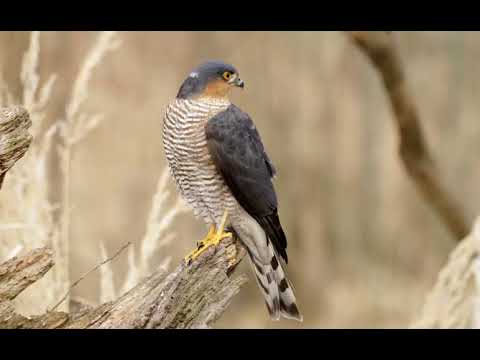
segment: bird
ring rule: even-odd
[[[273,182],[277,174],[277,170],[267,154],[258,130],[251,117],[230,101],[231,90],[238,88],[244,89],[245,84],[234,66],[219,60],[211,60],[200,64],[191,71],[181,84],[176,96],[166,107],[163,122],[163,146],[169,169],[180,193],[197,218],[203,219],[209,230],[196,249],[184,259],[189,264],[209,247],[218,245],[221,240],[235,236],[245,248],[259,288],[263,295],[270,318],[277,321],[283,318],[303,321],[291,283],[287,277],[285,269],[288,263],[287,248],[287,239],[278,215],[278,201]]]

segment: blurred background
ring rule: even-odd
[[[231,99],[254,119],[278,172],[275,184],[279,200],[279,214],[288,238],[289,265],[287,269],[296,291],[304,322],[271,322],[246,258],[238,270],[249,275],[249,281],[217,324],[217,328],[391,328],[406,327],[420,310],[427,294],[456,242],[419,194],[414,184],[406,174],[397,155],[397,133],[381,82],[367,60],[342,32],[120,32],[117,37],[122,41],[120,47],[107,55],[93,75],[85,107],[90,112],[104,114],[104,121],[75,149],[71,164],[71,191],[70,278],[74,280],[100,261],[99,242],[104,242],[108,253],[112,254],[127,241],[135,242],[142,238],[159,176],[166,166],[161,139],[163,112],[192,68],[207,59],[220,59],[235,65],[246,84],[245,90],[235,92]],[[396,32],[394,36],[404,63],[410,88],[416,100],[428,143],[447,183],[469,212],[469,219],[478,214],[480,170],[480,129],[478,96],[480,88],[480,34],[473,32]],[[40,82],[53,72],[58,76],[47,110],[47,121],[64,116],[66,99],[85,56],[98,32],[41,32],[39,66]],[[20,97],[23,90],[19,75],[22,57],[29,44],[30,32],[1,32],[0,37],[0,67],[4,81],[14,96]],[[176,238],[154,255],[158,262],[171,257],[170,269],[174,268],[205,233],[205,226],[189,212],[182,212],[171,226]],[[72,294],[96,304],[99,300],[99,271],[87,276]],[[128,273],[127,257],[121,255],[112,264],[115,282],[120,284]],[[58,199],[56,159],[53,155],[50,167],[50,197]],[[169,190],[176,191],[170,179]]]

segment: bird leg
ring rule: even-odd
[[[215,246],[219,244],[221,240],[232,237],[232,233],[223,231],[227,220],[228,212],[229,211],[225,210],[220,225],[215,232],[215,225],[212,224],[206,237],[197,243],[197,248],[188,255],[184,259],[187,264],[189,264],[211,246]]]

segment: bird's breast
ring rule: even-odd
[[[194,163],[203,166],[211,161],[208,151],[205,131],[205,127],[208,120],[219,112],[224,110],[226,106],[212,104],[189,100],[178,99],[168,106],[165,116],[164,123],[164,144],[168,160],[174,160],[176,166],[181,165],[180,162]]]
[[[229,106],[225,104],[212,104],[196,102],[188,100],[177,100],[168,106],[164,119],[163,140],[166,157],[173,177],[186,201],[192,205],[196,214],[206,219],[216,218],[222,207],[221,203],[226,201],[230,193],[223,180],[222,176],[217,172],[208,150],[205,127],[209,119]]]

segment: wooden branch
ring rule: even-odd
[[[460,241],[467,235],[469,228],[464,209],[455,199],[453,195],[444,184],[429,151],[421,126],[420,120],[413,97],[408,90],[401,61],[391,35],[386,32],[353,31],[349,33],[350,38],[357,46],[370,60],[381,77],[393,110],[400,138],[399,151],[402,160],[407,172],[414,181],[426,200],[438,214],[454,237]]]
[[[425,304],[421,312],[415,321],[411,325],[412,328],[439,328],[443,329],[454,328],[480,328],[480,261],[479,257],[480,249],[480,216],[477,220],[473,230],[456,248],[451,254],[446,265],[439,274],[437,282],[428,296]]]
[[[30,285],[41,278],[54,265],[53,258],[53,251],[48,247],[36,249],[19,258],[15,257],[0,265],[0,329],[5,328],[34,328],[53,327],[66,322],[67,318],[65,314],[55,313],[51,313],[38,317],[28,318],[15,313],[13,304],[11,301]]]
[[[31,136],[28,132],[31,122],[28,112],[23,108],[19,106],[13,106],[15,107],[1,108],[0,111],[0,189],[2,186],[4,177],[6,173],[26,152],[32,140]]]
[[[43,247],[45,248],[36,249],[30,252],[26,255],[20,258],[13,258],[0,265],[0,301],[12,300],[18,295],[27,287],[42,277],[53,265],[53,251],[48,247]]]
[[[27,317],[15,312],[12,300],[30,285],[41,278],[54,265],[52,248],[47,247],[36,249],[20,257],[15,257],[0,265],[0,328],[202,328],[209,327],[220,317],[246,280],[245,276],[232,277],[233,270],[245,255],[245,250],[236,239],[228,239],[223,241],[216,247],[209,248],[190,265],[182,263],[170,275],[158,270],[118,299],[101,305],[95,308],[82,307],[75,313],[68,313],[51,311],[39,316]],[[31,125],[28,113],[23,107],[0,108],[0,188],[6,173],[26,152],[32,139],[27,130]],[[235,254],[236,260],[233,264],[228,258]]]
[[[218,247],[209,249],[188,266],[182,262],[173,272],[168,275],[161,271],[155,273],[114,302],[104,304],[95,309],[88,311],[67,326],[69,328],[201,328],[210,327],[223,313],[246,279],[243,275],[233,278],[228,274],[244,256],[244,250],[236,241],[225,240]],[[236,264],[230,264],[227,254],[237,253],[237,260]]]
[[[245,255],[245,251],[236,240],[228,239],[223,241],[216,247],[211,247],[188,266],[182,262],[172,273],[168,274],[162,271],[157,271],[118,299],[93,308],[86,307],[76,313],[48,312],[44,315],[28,318],[14,312],[11,300],[29,285],[45,274],[53,265],[53,254],[50,248],[37,249],[21,257],[12,259],[0,266],[0,328],[140,328],[209,328],[223,313],[246,280],[244,275],[232,277],[233,270]],[[236,254],[236,262],[231,264],[228,257],[232,254]]]

